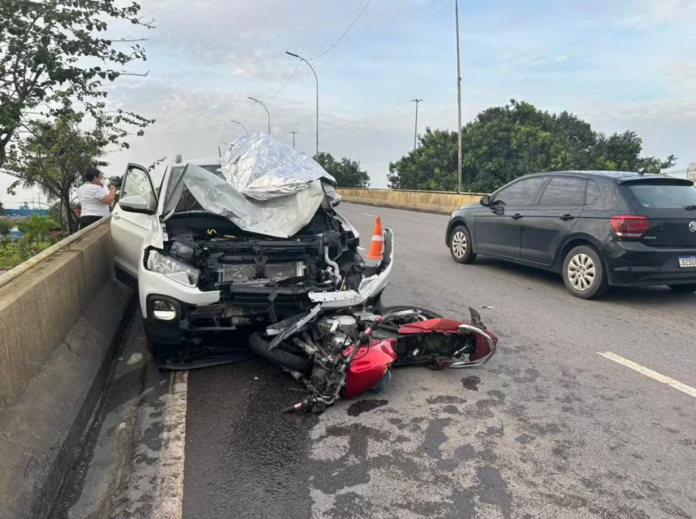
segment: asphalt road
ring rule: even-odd
[[[279,408],[298,399],[292,381],[262,361],[191,372],[188,379],[183,510],[185,518],[408,518],[431,517],[482,518],[696,518],[696,398],[597,354],[608,351],[689,386],[696,387],[696,296],[678,295],[665,288],[616,290],[605,300],[593,302],[571,298],[557,276],[482,258],[473,265],[456,265],[444,244],[445,216],[343,204],[340,209],[363,233],[363,246],[368,248],[375,214],[396,233],[395,265],[384,301],[389,304],[418,304],[450,317],[467,317],[469,305],[479,310],[489,326],[501,339],[500,354],[482,369],[436,372],[418,368],[397,371],[385,393],[354,402],[343,402],[319,416],[278,414]]]

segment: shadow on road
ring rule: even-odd
[[[666,286],[656,286],[652,287],[613,287],[602,301],[621,303],[647,303],[651,302],[664,303],[696,302],[696,294],[681,294],[673,291]],[[550,288],[566,291],[563,280],[560,274],[525,266],[487,257],[478,257],[474,264],[465,266],[472,269],[481,268],[492,273],[503,273],[521,279],[543,283]],[[573,297],[568,293],[569,298]]]

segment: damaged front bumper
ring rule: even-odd
[[[364,305],[367,302],[374,301],[381,294],[388,284],[388,280],[393,264],[394,247],[393,232],[389,229],[385,229],[383,233],[384,242],[384,247],[381,262],[370,275],[363,278],[359,286],[358,290],[350,290],[331,292],[313,292],[308,295],[311,302],[320,304],[322,309],[333,309],[346,308]]]
[[[382,259],[377,266],[367,268],[357,290],[313,292],[298,286],[230,286],[227,290],[207,291],[174,285],[165,276],[142,269],[140,280],[140,295],[146,334],[151,341],[171,345],[183,342],[200,342],[201,335],[235,330],[240,327],[264,323],[270,319],[273,323],[281,318],[302,313],[318,305],[323,310],[334,310],[343,308],[364,307],[377,303],[388,282],[394,260],[394,238],[391,229],[385,229]],[[167,300],[177,308],[176,318],[164,321],[156,318],[153,311],[155,301]]]

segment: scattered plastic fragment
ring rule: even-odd
[[[131,355],[127,362],[127,365],[131,366],[136,364],[140,362],[143,358],[143,354],[139,352],[136,352]]]

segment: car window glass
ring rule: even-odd
[[[176,209],[177,213],[182,212],[199,210],[203,210],[203,209],[198,202],[191,194],[185,186],[184,187],[181,196],[177,204]],[[184,171],[184,166],[177,166],[172,168],[172,171],[168,182],[165,200],[169,200]],[[224,178],[222,173],[220,164],[212,164],[208,165],[200,165],[199,167],[213,173],[219,177]]]
[[[588,205],[593,204],[600,200],[602,195],[599,184],[593,180],[588,180],[587,185],[586,195],[586,199],[585,204]]]
[[[128,172],[125,180],[125,184],[123,191],[122,198],[129,196],[139,195],[145,200],[147,201],[150,207],[154,207],[155,203],[154,193],[151,186],[148,174],[143,170],[135,168],[131,168]]]
[[[544,177],[536,177],[519,181],[499,191],[494,198],[494,202],[503,203],[508,206],[517,205],[532,204],[536,197],[540,188],[547,179]]]
[[[583,205],[585,197],[586,179],[571,177],[553,177],[547,186],[539,202],[539,205],[561,207]]]
[[[684,208],[696,205],[696,189],[692,186],[684,184],[668,184],[664,183],[657,183],[637,185],[630,185],[629,188],[641,205],[646,208],[654,208],[669,209]]]

